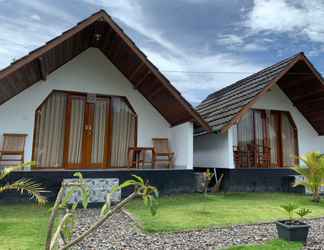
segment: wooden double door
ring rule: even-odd
[[[112,115],[111,104],[111,98],[108,97],[100,98],[94,96],[74,95],[70,94],[67,98],[64,149],[63,160],[65,168],[105,168],[110,166],[111,138],[112,124],[111,120]]]

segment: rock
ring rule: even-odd
[[[132,219],[122,212],[114,215],[107,221],[95,232],[79,244],[74,250],[90,250],[94,249],[99,250],[111,250],[128,249],[126,250],[149,249],[159,250],[166,249],[170,250],[179,249],[220,249],[229,247],[234,245],[247,244],[260,244],[266,241],[277,238],[276,228],[274,224],[241,225],[225,228],[209,229],[193,231],[173,233],[161,233],[147,234],[142,232],[136,225]],[[322,229],[324,226],[324,218],[307,221],[311,226],[307,244],[304,249],[307,250],[317,250],[324,249],[324,235]],[[97,209],[89,209],[87,210],[79,210],[78,215],[79,220],[78,223],[79,234],[98,218],[100,211]]]

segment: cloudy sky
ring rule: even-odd
[[[278,61],[303,50],[320,72],[324,72],[324,0],[165,0],[12,0],[0,0],[0,69],[69,28],[99,9],[105,9],[126,32],[193,105],[197,104],[210,93]]]

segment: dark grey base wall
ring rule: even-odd
[[[295,172],[289,169],[260,169],[252,168],[250,169],[217,169],[217,173],[219,176],[222,172],[224,175],[223,183],[221,189],[225,192],[285,192],[304,193],[304,187],[293,187],[294,179]],[[194,169],[197,171],[203,171],[203,169]]]
[[[145,180],[148,180],[150,184],[157,187],[161,195],[181,193],[192,193],[196,191],[196,180],[197,173],[191,170],[134,170],[130,171],[124,170],[91,170],[89,171],[79,171],[77,172],[82,172],[84,178],[118,178],[121,183],[126,180],[131,179],[133,174],[140,176]],[[50,171],[43,171],[16,172],[12,173],[5,181],[10,182],[22,177],[26,178],[30,178],[34,181],[42,184],[46,189],[50,191],[47,196],[50,201],[54,200],[59,189],[61,183],[64,178],[73,178],[73,173],[77,171],[69,171],[64,170]],[[13,192],[0,194],[0,201],[14,201],[21,200],[22,197]],[[125,196],[131,192],[131,189],[124,189],[121,195]]]

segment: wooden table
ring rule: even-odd
[[[128,152],[128,166],[131,167],[139,168],[141,165],[142,169],[145,165],[146,164],[150,164],[154,169],[154,156],[153,158],[154,149],[151,147],[129,147]],[[149,160],[146,159],[146,153],[149,151],[151,151],[151,159]]]

